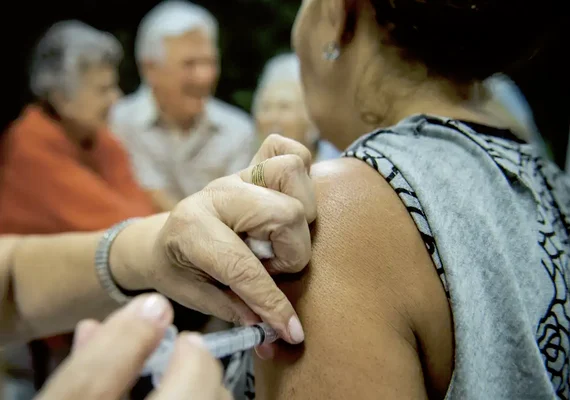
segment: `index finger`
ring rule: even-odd
[[[203,250],[201,254],[215,254],[217,259],[213,260],[195,258],[193,262],[199,267],[204,264],[210,264],[213,268],[207,270],[211,277],[230,288],[238,296],[259,316],[277,330],[281,338],[292,344],[296,344],[304,341],[304,336],[299,319],[292,305],[285,295],[278,287],[263,265],[254,255],[243,241],[225,224],[219,220],[215,219],[210,222],[210,231],[216,234],[215,238],[210,238],[211,249]]]
[[[306,170],[308,173],[310,171],[310,167],[312,163],[312,156],[310,151],[300,143],[296,141],[277,134],[270,134],[264,141],[249,166],[252,166],[273,157],[284,155],[296,155],[302,160]]]

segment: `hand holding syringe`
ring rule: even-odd
[[[206,348],[209,350],[212,356],[219,359],[241,351],[247,350],[264,343],[271,343],[275,341],[279,338],[277,332],[266,323],[261,323],[252,326],[240,327],[224,331],[207,334],[202,337]],[[159,346],[147,361],[141,375],[151,375],[153,386],[157,386],[170,360],[178,331],[173,324],[168,329],[164,337]],[[269,258],[273,257],[273,252],[270,242],[257,240],[249,238],[245,241],[254,254],[260,259]]]
[[[244,327],[240,327],[224,331],[208,334],[202,337],[205,346],[215,358],[222,358],[240,351],[247,350],[264,343],[271,343],[278,339],[278,333],[266,323],[261,323],[256,325]],[[175,326],[171,325],[165,335],[159,346],[147,361],[141,375],[151,375],[153,385],[157,387],[170,360],[174,348],[174,344],[178,332]]]

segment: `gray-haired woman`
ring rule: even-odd
[[[309,148],[313,156],[314,163],[341,156],[339,150],[329,142],[321,139],[318,131],[309,117],[306,107],[302,90],[299,61],[296,55],[292,53],[287,53],[276,56],[268,61],[262,73],[258,86],[254,95],[253,110],[257,132],[261,140],[265,139],[270,133],[277,133],[297,141]]]

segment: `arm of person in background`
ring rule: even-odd
[[[288,399],[416,399],[443,398],[450,380],[453,363],[452,327],[450,307],[438,275],[414,222],[393,189],[369,166],[356,159],[342,159],[313,166],[312,175],[317,191],[317,218],[313,239],[313,254],[310,266],[301,278],[291,279],[279,285],[292,301],[303,323],[306,335],[304,348],[280,348],[272,361],[255,361],[256,398],[263,400]]]

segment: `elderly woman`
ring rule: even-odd
[[[320,138],[317,128],[311,121],[307,111],[303,95],[300,75],[299,60],[295,54],[284,54],[275,57],[266,64],[254,96],[253,107],[253,115],[255,120],[257,132],[261,140],[265,139],[269,134],[277,133],[295,140],[309,148],[313,155],[313,160],[317,162],[338,157],[340,153],[332,144]]]
[[[123,219],[151,214],[154,210],[151,202],[135,182],[126,153],[106,128],[106,121],[109,110],[119,96],[117,67],[122,55],[121,45],[114,37],[77,21],[63,21],[52,26],[40,41],[33,55],[30,80],[30,87],[37,99],[36,103],[29,105],[9,129],[3,144],[4,156],[0,195],[0,233],[30,234],[37,233],[55,233],[69,231],[87,231],[105,228]]]
[[[29,86],[38,100],[27,106],[20,117],[8,130],[3,144],[2,171],[0,182],[0,234],[49,234],[72,231],[90,231],[104,229],[124,219],[150,215],[155,211],[151,201],[135,181],[128,156],[118,142],[106,128],[106,120],[110,109],[119,96],[117,68],[122,56],[122,49],[116,38],[77,21],[63,21],[52,26],[39,42],[33,54]],[[39,342],[33,345],[40,377],[46,375],[50,369],[44,361],[49,358],[60,359],[65,355],[70,341],[69,337],[50,340],[48,350]]]
[[[303,322],[306,335],[304,350],[282,348],[272,361],[259,362],[255,375],[259,399],[570,399],[570,269],[570,186],[567,177],[553,164],[537,155],[537,151],[482,107],[487,100],[483,80],[520,59],[543,31],[556,25],[558,15],[566,15],[560,2],[547,0],[537,4],[500,0],[445,1],[437,0],[304,0],[294,26],[293,43],[301,62],[302,79],[309,112],[322,135],[340,148],[347,148],[346,157],[317,164],[310,169],[317,189],[318,220],[314,230],[312,265],[302,277],[282,283]]]

